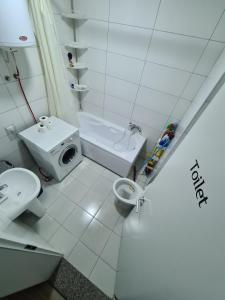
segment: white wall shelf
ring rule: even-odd
[[[80,49],[88,49],[88,46],[80,42],[76,42],[72,41],[70,42],[66,44],[65,43],[65,47],[69,48]]]
[[[78,62],[78,51],[84,49],[82,50],[88,49],[87,45],[86,45],[81,42],[76,41],[75,22],[74,27],[74,41],[68,41],[65,45],[66,48],[69,48],[74,49],[76,62],[74,62],[74,66],[66,65],[66,68],[70,70],[77,70],[75,71],[87,70],[88,68],[86,64]],[[72,92],[77,92],[78,94],[88,92],[89,90],[88,86],[86,85],[80,84],[80,79],[79,81],[80,73],[81,72],[74,72],[74,76],[78,77],[77,78],[77,84],[72,84],[73,87],[70,87]],[[88,19],[85,15],[77,11],[74,11],[70,13],[64,13],[63,12],[62,17],[74,20],[74,21],[79,20],[83,21],[87,21]],[[82,98],[79,94],[78,97],[80,104],[80,108],[82,108],[81,101]]]
[[[62,15],[63,17],[72,19],[77,20],[86,20],[89,18],[85,17],[87,16],[78,12],[73,12],[75,13],[63,13]]]
[[[81,63],[75,63],[74,66],[67,66],[67,69],[82,70],[88,69],[89,68],[85,65],[87,64]]]
[[[71,90],[71,91],[80,92],[88,92],[89,90],[88,86],[86,85],[75,84],[73,89],[72,87]]]

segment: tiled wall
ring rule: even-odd
[[[58,37],[59,39],[59,44],[62,50],[63,56],[65,62],[65,66],[68,65],[68,58],[67,56],[68,52],[72,52],[75,57],[75,52],[71,49],[66,49],[65,44],[69,42],[74,41],[74,22],[73,20],[62,17],[62,13],[67,12],[71,12],[71,0],[51,0],[53,12],[54,14]],[[72,83],[77,82],[76,74],[74,70],[67,70],[68,80],[68,84]],[[77,101],[77,95],[75,92],[73,95],[75,102]]]
[[[17,130],[19,131],[33,124],[31,116],[25,104],[17,83],[13,78],[13,73],[15,73],[15,68],[11,57],[9,57],[10,61],[9,63],[7,55],[6,57],[0,50],[0,159],[7,159],[19,166],[31,167],[33,163],[31,157],[19,139],[10,140],[6,134],[5,128],[12,124],[16,125]],[[22,81],[27,97],[36,116],[48,115],[48,109],[44,79],[42,66],[37,47],[30,47],[32,48],[19,49],[16,55],[17,61],[21,75]],[[73,39],[73,23],[69,24],[66,20],[62,20],[61,15],[61,11],[68,11],[71,7],[71,2],[66,0],[60,1],[53,1],[53,9],[57,26],[59,31],[60,45],[61,47],[66,42]],[[3,78],[8,75],[11,77],[9,82]],[[77,101],[75,95],[72,95],[75,104]],[[68,79],[69,81],[72,74],[68,72]],[[71,80],[74,79],[74,75]],[[63,47],[61,48],[65,51]]]
[[[164,156],[161,158],[154,171],[153,178],[157,175],[168,159],[182,140],[187,135],[189,131],[204,111],[207,107],[208,104],[212,101],[214,96],[218,91],[222,82],[220,79],[224,77],[225,71],[225,48],[222,53],[218,58],[215,64],[209,74],[207,78],[203,83],[192,103],[182,119],[179,124],[175,137],[166,152]]]
[[[14,123],[18,131],[19,131],[33,124],[32,118],[26,106],[17,83],[13,77],[13,73],[15,73],[15,68],[11,56],[7,57],[1,50],[0,55],[0,160],[6,159],[19,166],[25,166],[30,167],[33,163],[31,157],[19,139],[10,140],[6,133],[5,128]],[[36,47],[21,49],[15,54],[20,72],[23,86],[28,99],[35,114],[37,116],[48,114],[48,109],[46,97],[46,92],[40,58]],[[5,76],[10,76],[10,81],[5,81]]]
[[[89,18],[87,22],[81,21],[75,23],[77,40],[84,42],[89,46],[88,51],[81,52],[79,60],[88,63],[89,70],[82,75],[82,82],[89,85],[90,91],[83,99],[83,109],[104,118],[126,127],[130,119],[142,126],[144,134],[148,137],[148,145],[151,149],[168,122],[181,120],[223,49],[225,44],[225,4],[224,0],[213,1],[209,0],[116,0],[74,0],[75,9],[85,13]]]

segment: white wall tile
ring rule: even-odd
[[[20,167],[24,167],[30,169],[34,166],[34,161],[29,152],[22,142],[18,143],[17,142],[16,149],[13,151],[7,152],[1,157],[13,163],[15,166]]]
[[[1,148],[0,146],[0,158],[3,159],[11,153],[17,150],[18,150],[18,140],[12,140],[11,142],[7,136],[5,136],[0,139]]]
[[[82,97],[82,101],[86,101],[84,102],[89,103],[103,108],[104,102],[104,93],[100,92],[96,90],[90,89],[89,92],[85,93],[85,94],[83,93],[81,97]]]
[[[88,103],[84,101],[82,105],[84,111],[85,111],[94,115],[98,117],[103,117],[103,109],[100,107],[90,103]]]
[[[25,48],[20,48],[15,54],[16,59],[18,68],[19,68],[21,78],[25,78],[39,75],[43,73],[42,65],[41,64],[41,59],[39,53],[39,51],[37,47],[29,47]],[[9,65],[12,74],[15,73],[15,66],[13,62]],[[12,62],[12,57],[11,60]]]
[[[127,101],[111,96],[107,95],[105,97],[105,109],[109,111],[113,112],[125,117],[125,118],[129,118],[131,113],[132,107],[131,103]]]
[[[70,41],[72,41],[74,40],[73,29],[73,20],[71,19],[66,18],[61,16],[62,15],[55,15],[55,22],[57,30],[59,42],[60,44],[64,44]]]
[[[81,84],[86,84],[91,88],[100,92],[104,92],[105,80],[105,75],[101,73],[98,73],[94,71],[88,70],[88,71],[84,73],[80,79]]]
[[[116,0],[110,0],[110,21],[112,22],[131,25],[136,26],[142,27],[153,28],[155,21],[159,3],[159,0],[122,0],[124,1]]]
[[[47,100],[46,98],[44,98],[31,102],[31,107],[36,117],[37,118],[43,115],[49,115]],[[30,126],[32,126],[34,123],[30,112],[26,105],[22,106],[21,105],[18,109],[27,127]]]
[[[7,60],[7,58],[8,53],[7,55],[6,52],[2,49],[0,49],[0,84],[1,84],[8,81],[5,81],[5,76],[7,76],[11,77],[11,75],[9,71],[8,65],[5,60],[6,58]],[[9,79],[13,80],[15,79],[11,78]]]
[[[143,136],[147,138],[147,145],[146,149],[147,151],[151,151],[155,145],[159,138],[162,132],[161,131],[150,127],[145,124],[144,124],[140,121],[138,121],[137,124],[142,128],[142,132]]]
[[[111,53],[108,53],[107,64],[107,74],[110,75],[126,80],[130,81],[134,83],[139,83],[141,76],[144,64],[144,62],[140,60],[123,56]]]
[[[162,0],[159,11],[156,24],[156,29],[193,36],[205,38],[209,38],[213,32],[214,29],[219,19],[224,8],[224,0],[217,0],[213,1],[209,0],[201,0],[197,1],[193,0],[185,1],[187,0]]]
[[[78,57],[80,62],[84,62],[87,64],[88,68],[94,71],[105,73],[106,63],[106,51],[92,48],[87,49],[89,50],[84,51],[84,53]]]
[[[29,102],[35,101],[35,100],[46,97],[46,92],[44,79],[42,75],[38,76],[37,76],[22,80],[22,84],[26,95]],[[20,88],[17,82],[13,82],[8,84],[7,85],[9,92],[13,99],[17,107],[25,105],[25,101],[20,89]]]
[[[129,123],[129,119],[116,113],[114,113],[110,111],[104,110],[104,119],[125,128],[127,128]]]
[[[106,50],[107,46],[107,40],[108,24],[105,22],[94,20],[89,20],[83,23],[79,22],[77,22],[76,35],[77,33],[77,40],[86,44],[91,47]]]
[[[185,113],[188,109],[191,104],[191,102],[185,99],[183,99],[181,98],[175,107],[175,108],[172,114],[172,119],[173,117],[179,120],[181,120]]]
[[[189,71],[193,70],[201,55],[208,41],[201,39],[164,32],[156,31],[155,30],[152,40],[148,55],[148,60],[156,63],[178,68]]]
[[[201,86],[206,78],[203,76],[195,74],[193,74],[190,79],[190,80],[185,88],[184,93],[183,91],[182,97],[189,100],[193,100],[196,95],[198,92]]]
[[[148,45],[152,34],[152,30],[150,30],[134,27],[123,25],[110,23],[109,28],[109,51],[114,52],[125,55],[141,59],[145,59],[146,53],[147,55]]]
[[[170,115],[171,112],[174,107],[174,106],[178,100],[178,98],[174,96],[156,91],[148,88],[142,87],[141,87],[138,93],[138,98],[137,96],[136,104],[140,105],[146,108],[166,115]]]
[[[15,105],[8,91],[4,85],[0,85],[0,113],[3,113],[16,107],[15,106]]]
[[[1,114],[0,117],[0,137],[7,135],[5,129],[6,128],[10,125],[12,125],[12,124],[16,126],[17,131],[21,131],[21,130],[25,129],[25,124],[18,110],[16,109],[12,109],[14,110],[11,110]]]
[[[214,33],[213,34],[212,39],[218,41],[225,42],[225,13],[224,13],[218,24]]]
[[[198,73],[204,75],[208,75],[212,68],[216,62],[216,61],[221,54],[224,48],[225,44],[213,41],[209,41],[209,42],[195,70],[195,73]]]
[[[74,0],[74,6],[75,10],[77,10],[83,13],[85,13],[86,16],[90,18],[94,18],[102,20],[108,20],[109,12],[109,0],[94,0],[96,1],[90,0]]]
[[[146,63],[142,79],[142,85],[158,90],[164,92],[177,96],[179,96],[183,90],[188,80],[190,75],[188,72],[175,69],[160,65],[150,63]]]
[[[148,126],[149,126],[157,130],[159,130],[161,131],[164,126],[166,121],[169,118],[166,116],[156,112],[154,112],[143,107],[136,104],[133,112],[132,119],[136,122],[140,121]]]
[[[105,90],[106,94],[120,98],[124,99],[130,102],[133,102],[135,99],[137,94],[138,86],[138,85],[122,80],[109,76],[107,76],[106,79],[106,85]]]

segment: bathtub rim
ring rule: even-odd
[[[80,138],[98,147],[102,148],[112,154],[122,159],[131,164],[133,164],[141,150],[144,145],[146,141],[146,138],[141,135],[137,133],[134,134],[137,146],[134,150],[130,151],[118,151],[99,142],[95,139],[89,135],[82,133],[80,129]],[[98,121],[99,122],[106,124],[110,127],[113,127],[119,130],[124,131],[122,130],[126,129],[118,125],[103,119],[95,116],[89,113],[83,112],[78,112],[78,120],[80,121],[79,115],[83,116],[82,115],[89,117]],[[79,129],[82,128],[80,125]]]

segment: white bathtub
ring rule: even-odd
[[[83,112],[79,112],[78,115],[80,126],[80,132],[82,151],[84,155],[88,157],[111,170],[121,176],[126,177],[128,174],[135,161],[145,142],[145,138],[139,134],[133,134],[132,136],[130,131],[105,120],[94,116],[88,113]]]

